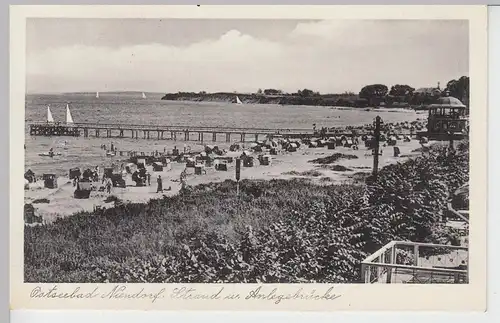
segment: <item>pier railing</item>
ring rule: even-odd
[[[102,135],[106,137],[114,137],[123,138],[129,134],[131,138],[158,139],[166,139],[177,140],[178,134],[184,135],[184,140],[193,140],[192,134],[198,135],[196,140],[203,142],[207,134],[212,135],[211,141],[218,141],[218,135],[225,135],[225,141],[230,143],[232,135],[239,135],[242,143],[248,135],[253,136],[257,142],[261,135],[274,136],[280,135],[287,138],[293,139],[317,136],[352,136],[354,132],[361,136],[361,132],[369,135],[370,131],[359,131],[359,129],[350,129],[346,127],[341,127],[331,128],[326,132],[319,132],[314,129],[278,128],[225,127],[207,126],[179,125],[143,124],[127,124],[105,123],[94,122],[64,123],[29,122],[29,134],[35,136],[82,136],[87,137],[91,136],[98,137]],[[398,135],[406,135],[403,132]]]
[[[131,138],[158,139],[166,139],[177,140],[179,134],[183,135],[185,141],[193,140],[192,134],[197,135],[197,141],[203,142],[207,134],[211,135],[211,140],[214,142],[218,141],[218,135],[225,135],[225,142],[231,142],[232,135],[239,135],[242,142],[245,141],[246,136],[253,135],[255,140],[258,141],[260,136],[264,135],[269,136],[281,135],[292,138],[297,138],[311,136],[315,133],[313,129],[280,129],[258,128],[236,127],[193,126],[185,125],[135,124],[122,124],[90,122],[86,123],[61,123],[31,122],[29,125],[29,133],[33,136],[72,136],[77,137],[82,135],[86,137],[92,136],[99,137],[102,135],[109,138],[114,137],[123,138],[129,134]]]
[[[392,241],[365,259],[362,263],[362,281],[365,283],[417,283],[422,284],[441,283],[468,283],[468,247],[398,241]]]
[[[69,124],[65,123],[55,124],[44,122],[29,122],[29,125],[52,126],[60,126],[78,128],[107,129],[140,130],[159,131],[157,130],[171,131],[171,130],[183,132],[184,131],[196,132],[201,131],[211,132],[215,131],[220,132],[231,132],[238,133],[245,132],[252,133],[259,132],[266,133],[283,132],[306,133],[314,133],[313,129],[282,128],[269,128],[247,127],[228,127],[206,126],[180,125],[143,124],[120,124],[110,123],[88,122],[82,122]]]

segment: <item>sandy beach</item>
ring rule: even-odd
[[[35,214],[42,217],[45,223],[49,223],[60,217],[65,217],[81,211],[92,212],[95,207],[114,207],[114,202],[105,202],[109,195],[113,195],[125,202],[145,202],[149,200],[177,194],[181,188],[180,175],[186,167],[185,163],[172,162],[170,169],[165,168],[160,172],[154,172],[151,165],[146,167],[151,175],[151,185],[137,188],[130,174],[124,177],[126,184],[125,188],[113,187],[111,193],[92,191],[89,199],[73,199],[75,188],[67,176],[61,176],[57,178],[58,188],[52,189],[44,188],[43,181],[39,180],[35,183],[30,184],[29,190],[25,190],[25,203],[32,203],[35,209]],[[262,153],[252,153],[255,159],[253,167],[241,167],[241,179],[278,179],[307,178],[319,184],[323,183],[330,184],[351,181],[354,174],[371,172],[373,160],[370,150],[361,145],[359,150],[345,147],[337,147],[333,151],[326,147],[312,148],[303,145],[295,152],[282,152],[273,157],[271,165],[260,165],[256,157]],[[228,171],[218,171],[213,167],[206,167],[206,174],[194,175],[194,168],[187,168],[186,184],[192,185],[229,180],[235,180],[235,162],[228,164]],[[380,168],[392,163],[403,161],[411,156],[415,156],[421,153],[412,151],[421,146],[417,140],[406,142],[399,140],[397,144],[401,153],[400,157],[394,157],[392,146],[383,147],[383,152],[379,162]],[[331,164],[325,166],[309,162],[314,159],[329,156],[335,153],[339,153],[358,156],[353,159],[342,158]],[[164,193],[156,193],[158,174],[163,178]],[[346,167],[346,171],[335,171],[330,169],[334,164]],[[33,203],[36,199],[47,199],[50,203]],[[228,153],[235,155],[239,153]]]

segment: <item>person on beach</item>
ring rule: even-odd
[[[106,190],[108,194],[111,194],[112,182],[110,178],[107,178],[106,183]]]
[[[180,175],[180,179],[181,187],[184,188],[186,183],[187,172],[187,168],[185,168]]]
[[[158,175],[157,182],[157,193],[162,192],[163,192],[162,181],[161,175]]]

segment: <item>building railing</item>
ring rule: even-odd
[[[362,281],[365,283],[417,283],[421,284],[438,283],[468,283],[468,247],[399,241],[392,241],[365,259],[362,263]]]

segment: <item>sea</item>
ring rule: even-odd
[[[162,93],[146,93],[146,99],[142,99],[142,92],[101,92],[97,98],[95,93],[37,94],[26,94],[25,115],[25,170],[31,169],[36,174],[53,173],[59,176],[68,174],[70,168],[78,167],[82,168],[100,166],[100,168],[119,165],[126,159],[126,154],[109,157],[101,146],[113,144],[120,151],[133,151],[149,153],[156,151],[170,151],[175,145],[181,150],[199,151],[204,146],[194,141],[185,141],[179,135],[177,141],[169,140],[120,138],[70,137],[46,137],[29,135],[29,122],[45,122],[47,118],[47,106],[50,106],[54,121],[64,123],[66,116],[66,105],[69,104],[74,123],[86,122],[191,126],[263,128],[280,129],[312,129],[314,124],[319,128],[372,123],[376,116],[381,116],[385,122],[413,121],[426,116],[412,110],[388,109],[373,109],[369,111],[354,108],[307,106],[293,106],[269,104],[246,104],[240,105],[222,102],[194,102],[161,100]],[[52,157],[39,155],[48,152],[50,148],[61,155]],[[220,146],[227,145],[222,134],[218,139]],[[211,136],[204,143],[213,144]],[[234,135],[233,141],[240,141],[239,136]]]

